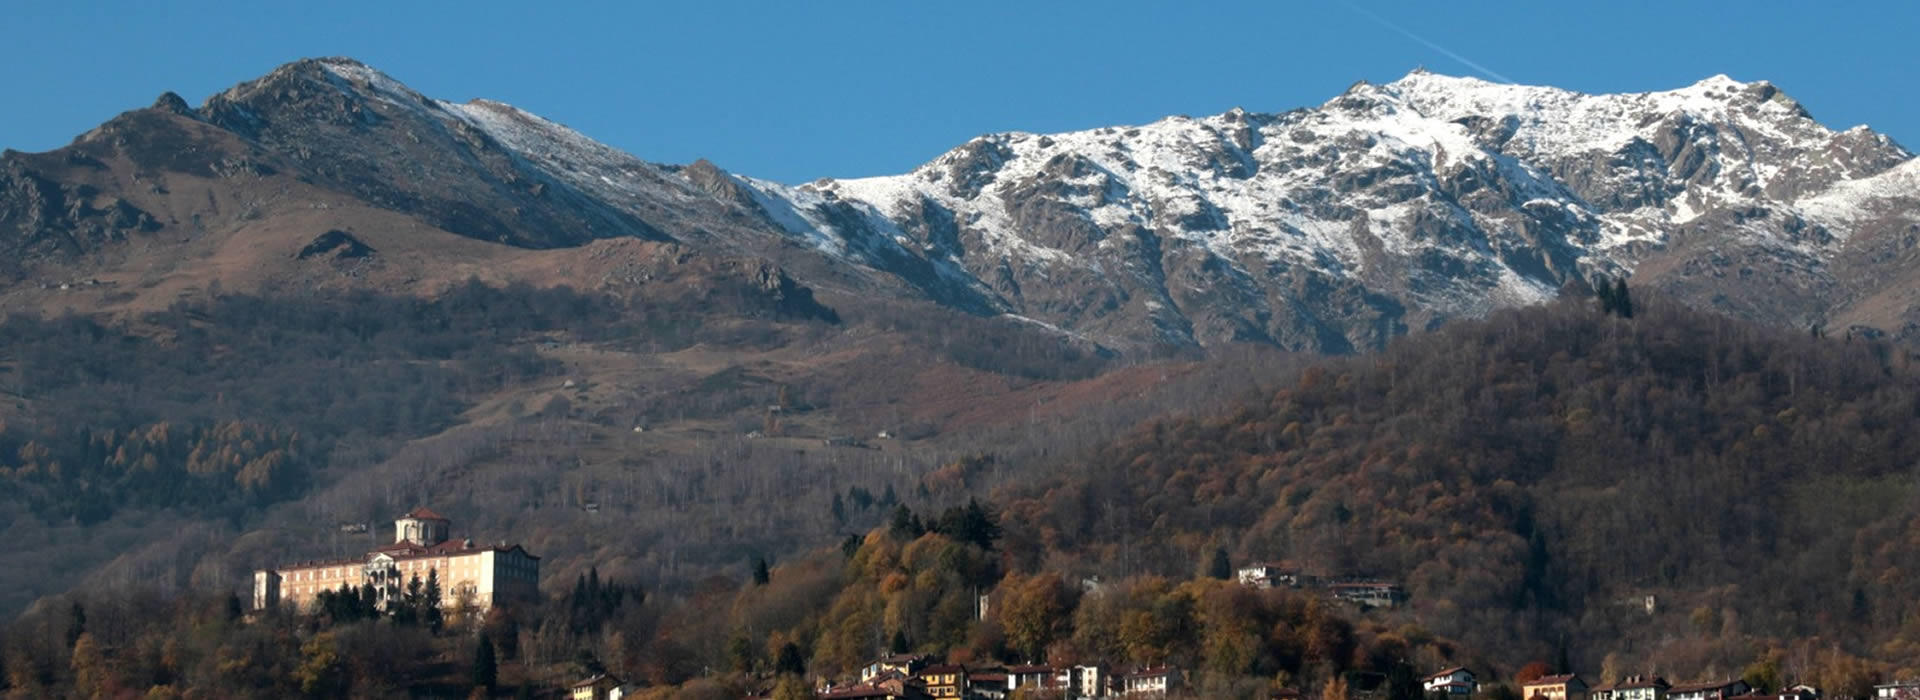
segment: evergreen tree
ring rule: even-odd
[[[66,638],[67,647],[71,649],[86,631],[86,614],[81,603],[74,601],[71,605],[69,612],[69,621]]]
[[[406,626],[416,625],[420,620],[423,583],[416,573],[410,579],[398,601],[390,605],[390,615],[393,623]]]
[[[240,619],[244,613],[243,605],[238,595],[230,591],[226,598],[225,605],[225,616],[227,621],[231,622]]]
[[[482,634],[478,639],[475,650],[472,671],[472,683],[474,687],[486,689],[489,693],[495,688],[497,681],[497,664],[495,648],[489,636]]]
[[[1388,689],[1387,700],[1424,700],[1424,694],[1411,665],[1403,661],[1393,665],[1388,676]]]
[[[1216,548],[1213,553],[1206,569],[1206,575],[1211,578],[1221,580],[1227,580],[1233,578],[1234,572],[1229,556],[1224,548]]]
[[[775,671],[780,674],[801,675],[805,673],[805,660],[798,646],[792,642],[785,642],[776,653]]]
[[[430,569],[422,594],[420,613],[420,618],[423,624],[433,631],[439,631],[444,624],[443,591],[436,569]]]
[[[1625,278],[1617,278],[1613,292],[1618,315],[1624,318],[1629,319],[1633,318],[1634,312],[1629,290],[1626,283]]]
[[[917,518],[908,506],[901,504],[895,508],[889,527],[889,534],[897,539],[906,540],[916,539],[924,534],[924,529]]]
[[[766,586],[770,581],[770,571],[768,563],[763,556],[756,556],[753,565],[751,576],[753,585],[758,586]]]
[[[833,496],[831,504],[831,513],[837,526],[844,526],[846,519],[846,505],[840,495],[836,492]]]
[[[901,654],[909,652],[912,647],[910,641],[905,635],[904,630],[896,629],[890,640],[889,649],[890,653],[897,654]]]

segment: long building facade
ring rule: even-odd
[[[463,606],[481,613],[500,603],[538,599],[539,560],[518,545],[476,546],[471,539],[456,542],[449,539],[450,521],[428,509],[420,507],[395,520],[395,541],[360,558],[306,562],[254,572],[254,609],[262,610],[282,606],[310,609],[321,592],[372,586],[380,606],[401,596],[412,579],[428,580],[430,572],[437,573],[442,589],[442,609],[455,610]]]

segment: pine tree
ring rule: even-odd
[[[420,604],[420,619],[428,628],[437,632],[441,629],[444,623],[443,592],[436,569],[429,569]]]
[[[489,693],[495,688],[497,681],[497,664],[495,648],[489,636],[483,634],[479,637],[475,650],[472,671],[472,683],[474,687],[486,689]]]
[[[896,507],[890,523],[889,534],[897,539],[906,540],[918,539],[925,532],[918,519],[907,505],[902,504]]]
[[[69,621],[66,640],[68,648],[72,648],[86,631],[86,616],[83,605],[76,601],[71,604],[69,615]]]
[[[1234,572],[1228,554],[1224,548],[1216,548],[1212,555],[1206,571],[1208,577],[1220,580],[1227,580],[1232,578]]]
[[[1634,312],[1629,290],[1626,283],[1625,278],[1617,278],[1613,292],[1618,314],[1623,318],[1629,319],[1633,318]]]
[[[422,581],[416,573],[411,578],[398,601],[390,607],[391,617],[394,623],[405,626],[410,626],[416,624],[420,621],[422,594]]]
[[[766,586],[770,581],[770,572],[768,563],[763,556],[756,556],[753,565],[751,577],[753,585],[760,586]]]
[[[800,675],[806,673],[805,660],[798,646],[792,642],[784,642],[776,653],[775,671],[781,674]]]
[[[1423,693],[1412,666],[1403,661],[1394,665],[1390,671],[1388,679],[1389,683],[1387,700],[1423,700]]]

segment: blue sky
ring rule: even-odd
[[[1222,112],[1233,106],[1271,112],[1324,102],[1357,80],[1388,81],[1419,65],[1449,75],[1489,72],[1521,82],[1597,92],[1669,89],[1721,72],[1742,80],[1772,80],[1831,127],[1870,124],[1912,148],[1920,146],[1920,60],[1908,44],[1920,24],[1920,3],[1702,2],[1164,2],[720,2],[497,3],[491,2],[20,2],[7,4],[8,41],[0,43],[0,146],[32,151],[53,148],[117,113],[172,89],[196,104],[207,95],[302,56],[348,55],[364,61],[431,96],[454,101],[486,96],[547,116],[648,160],[681,163],[704,157],[737,172],[789,182],[902,172],[980,133],[1005,130],[1056,131]]]

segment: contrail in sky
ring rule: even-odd
[[[1373,12],[1352,3],[1345,3],[1349,8],[1379,24],[1467,66],[1484,75],[1504,83],[1515,84],[1516,81],[1406,29]]]

